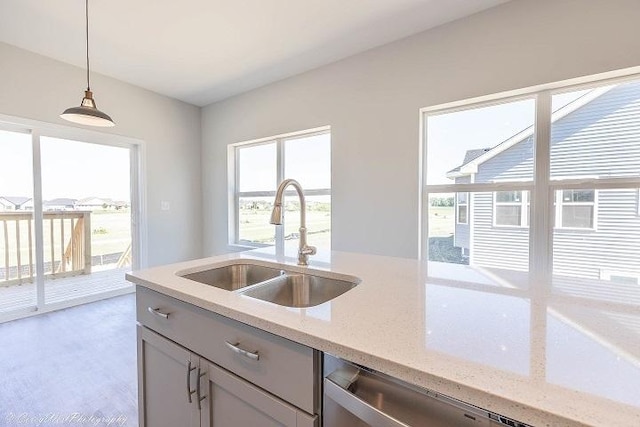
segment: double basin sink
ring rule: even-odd
[[[179,272],[178,275],[184,278],[244,295],[253,298],[288,307],[302,308],[315,306],[331,300],[354,288],[361,280],[351,276],[344,276],[344,280],[313,274],[294,272],[280,269],[276,267],[268,267],[243,261],[232,264],[184,274]]]

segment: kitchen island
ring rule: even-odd
[[[526,276],[436,263],[425,264],[416,260],[333,251],[324,257],[312,258],[309,267],[297,267],[295,258],[276,257],[264,249],[230,254],[148,269],[129,274],[127,278],[138,285],[315,349],[334,355],[450,397],[535,426],[560,426],[583,425],[606,426],[640,425],[640,310],[634,302],[594,298],[569,292],[559,284],[553,287],[529,286]],[[273,304],[183,278],[178,275],[214,267],[233,260],[268,265],[276,264],[290,271],[303,271],[355,276],[361,280],[358,286],[328,302],[310,308],[291,308]]]

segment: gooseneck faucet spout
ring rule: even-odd
[[[283,213],[282,206],[285,189],[290,185],[295,188],[299,197],[301,208],[300,219],[298,261],[298,265],[307,266],[309,255],[316,255],[316,247],[310,246],[307,243],[306,214],[306,204],[305,199],[301,185],[295,179],[285,179],[280,184],[277,190],[272,213],[270,223],[276,225],[281,225],[283,220]]]

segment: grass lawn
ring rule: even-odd
[[[429,207],[429,237],[448,237],[454,233],[455,223],[455,214],[454,207]]]
[[[92,240],[92,255],[102,255],[106,254],[124,252],[131,242],[131,218],[129,209],[117,211],[99,211],[92,213],[91,218]]]
[[[271,211],[267,209],[240,209],[240,240],[248,241],[267,244],[274,244],[275,226],[270,223],[270,219]],[[316,211],[311,209],[306,212],[307,216],[306,220],[308,233],[308,240],[310,245],[329,247],[330,243],[330,239],[331,219],[330,212],[322,211]],[[287,242],[294,240],[297,241],[296,237],[299,232],[299,211],[285,211],[285,238]]]
[[[468,264],[468,257],[463,257],[461,253],[461,249],[453,246],[453,239],[455,228],[455,212],[454,207],[430,207],[429,212],[429,260],[434,261],[459,264]]]

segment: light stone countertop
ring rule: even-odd
[[[640,426],[640,306],[633,293],[618,301],[613,288],[601,290],[598,298],[561,284],[546,293],[535,287],[529,292],[526,276],[509,273],[500,275],[486,269],[430,263],[426,266],[416,260],[332,251],[324,257],[312,257],[309,267],[297,267],[293,258],[276,257],[265,251],[258,250],[224,255],[133,272],[126,277],[137,284],[256,327],[491,411],[536,426]],[[239,259],[297,271],[320,272],[323,276],[350,275],[362,279],[358,286],[329,302],[306,309],[289,308],[265,302],[179,277],[175,273],[198,271]]]

